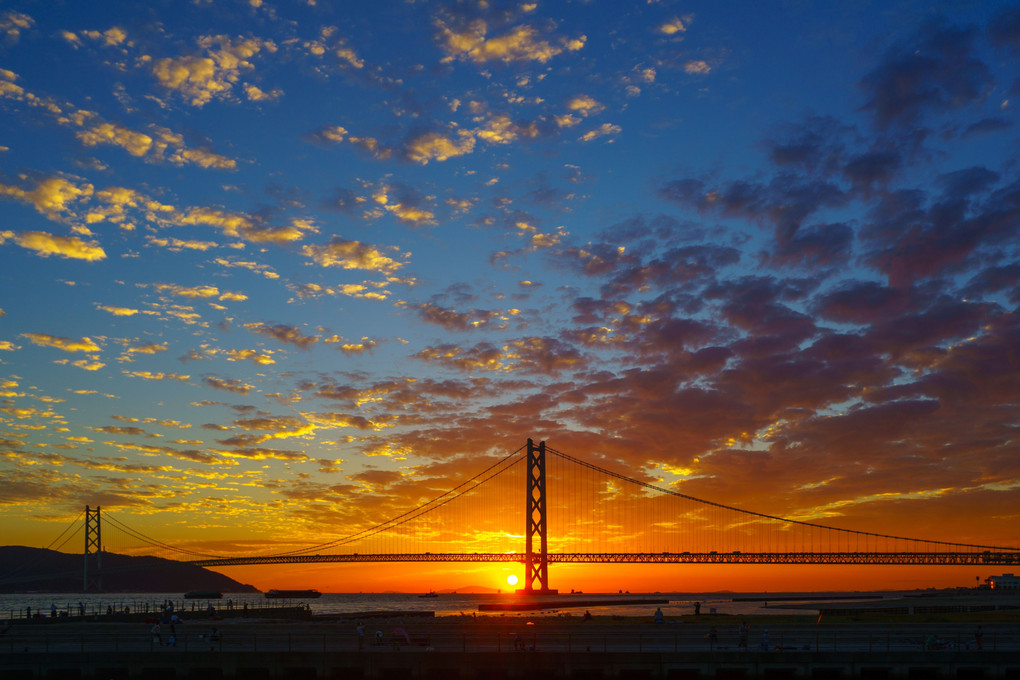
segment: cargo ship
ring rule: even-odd
[[[271,589],[265,593],[265,598],[270,599],[309,599],[321,597],[321,592],[313,589],[295,590],[287,590]]]

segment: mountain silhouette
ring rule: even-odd
[[[102,557],[102,583],[104,592],[145,592],[166,593],[199,590],[237,593],[260,592],[255,586],[240,583],[222,574],[189,564],[150,556],[129,556],[103,552]],[[0,546],[0,593],[30,592],[75,593],[83,590],[83,555],[63,553],[45,549],[17,546]]]

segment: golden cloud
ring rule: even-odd
[[[619,125],[605,123],[597,129],[587,132],[578,139],[583,142],[589,142],[601,137],[618,134],[623,130]]]
[[[180,224],[213,226],[219,228],[228,236],[239,237],[242,231],[250,230],[252,226],[251,220],[244,215],[211,208],[196,207],[190,209],[184,214],[179,217]]]
[[[655,68],[649,67],[635,67],[634,71],[637,78],[646,83],[654,83],[657,74]]]
[[[347,129],[341,126],[333,126],[321,130],[314,136],[324,140],[338,143],[342,142],[348,133]]]
[[[255,243],[268,243],[285,244],[300,240],[309,234],[318,233],[318,227],[308,219],[294,218],[289,224],[279,227],[260,227],[247,215],[213,208],[201,207],[194,207],[178,217],[178,223],[186,225],[200,225],[218,227],[225,235],[246,240]]]
[[[21,31],[26,30],[32,27],[34,23],[34,19],[28,15],[13,11],[8,11],[0,14],[0,34],[3,34],[10,42],[16,42],[20,36]]]
[[[554,38],[552,42],[539,36],[538,31],[528,25],[521,25],[500,36],[487,36],[488,26],[484,20],[475,20],[462,29],[451,28],[441,21],[437,21],[438,37],[441,46],[449,55],[448,59],[458,58],[480,63],[492,61],[500,61],[505,63],[535,61],[545,63],[555,56],[567,51],[576,51],[582,49],[586,40],[585,35],[575,39]]]
[[[660,25],[657,30],[662,34],[670,36],[680,33],[686,32],[687,28],[683,20],[675,17],[674,18]]]
[[[132,155],[138,157],[144,156],[153,147],[153,138],[145,134],[133,131],[111,123],[101,123],[87,130],[79,131],[75,136],[86,146],[93,147],[102,144],[114,145],[122,148]]]
[[[343,269],[357,269],[375,271],[385,273],[392,273],[402,268],[404,264],[387,256],[380,250],[374,246],[358,241],[337,239],[325,245],[307,245],[302,248],[302,253],[322,267],[339,267]]]
[[[700,74],[702,75],[710,73],[711,69],[708,63],[702,60],[691,60],[686,63],[684,67],[685,72],[689,74]]]
[[[251,349],[243,350],[224,350],[223,353],[228,361],[234,362],[247,360],[259,365],[271,365],[276,363],[269,353],[262,353],[257,350]]]
[[[84,216],[86,224],[92,224],[107,221],[117,224],[126,229],[131,229],[135,227],[127,222],[127,208],[137,208],[145,202],[145,197],[135,190],[123,187],[110,187],[95,192],[95,197],[106,205],[90,207]]]
[[[236,379],[224,379],[213,376],[207,376],[202,379],[203,383],[212,388],[238,394],[248,394],[255,387]]]
[[[106,364],[98,360],[80,359],[70,362],[71,365],[86,371],[96,371],[102,369]]]
[[[457,131],[456,138],[435,132],[428,132],[415,137],[409,140],[406,147],[406,156],[411,160],[425,165],[431,160],[444,161],[452,157],[471,153],[475,146],[475,139],[471,133],[464,130]]]
[[[27,339],[37,346],[52,347],[67,352],[99,352],[101,349],[94,341],[87,337],[84,337],[79,340],[39,333],[22,333],[21,336]]]
[[[377,139],[370,137],[360,137],[350,136],[348,139],[349,142],[374,156],[377,160],[385,160],[391,158],[393,154],[393,149],[387,148],[382,146]]]
[[[124,44],[127,40],[127,34],[124,29],[118,26],[114,26],[107,30],[102,32],[95,30],[82,30],[80,36],[70,31],[65,30],[60,32],[61,37],[77,49],[82,45],[82,37],[89,39],[107,47],[115,47]]]
[[[203,168],[208,168],[226,170],[236,169],[237,162],[220,154],[201,149],[195,149],[181,148],[166,158],[172,163],[178,165],[193,164]]]
[[[264,101],[272,101],[278,99],[283,96],[283,91],[279,89],[274,89],[267,92],[256,86],[251,84],[245,84],[244,89],[245,93],[249,101],[259,102]]]
[[[330,50],[340,61],[342,67],[352,67],[356,69],[364,68],[364,62],[353,49],[348,46],[343,38],[336,41],[333,47],[329,47],[328,45],[338,28],[334,26],[325,26],[320,29],[320,39],[307,41],[302,44],[308,52],[317,57],[322,57]]]
[[[169,293],[180,297],[191,298],[210,298],[219,296],[220,292],[217,287],[208,285],[188,287],[175,284],[160,284],[152,284],[155,289],[162,293]]]
[[[404,200],[392,201],[389,194],[391,187],[383,186],[378,189],[372,198],[374,202],[403,222],[418,225],[428,225],[435,224],[434,213],[418,205],[425,200],[431,201],[434,197],[425,197],[415,196],[413,192],[403,192],[406,196]]]
[[[534,122],[523,126],[514,122],[507,114],[497,114],[488,119],[483,126],[474,131],[477,137],[489,143],[498,144],[503,144],[511,142],[519,137],[532,138],[536,137],[539,133],[538,129]]]
[[[364,63],[351,48],[344,46],[336,48],[335,53],[338,58],[355,68],[360,69],[364,67]]]
[[[297,328],[283,324],[271,325],[256,322],[243,324],[244,328],[254,333],[268,336],[273,338],[280,342],[294,345],[303,349],[307,349],[319,341],[318,336],[308,336],[301,333]]]
[[[412,356],[427,362],[437,363],[466,372],[477,371],[505,371],[509,370],[502,352],[498,348],[482,343],[470,349],[464,349],[455,345],[449,344],[425,348]]]
[[[549,248],[560,244],[562,240],[567,234],[566,230],[562,226],[558,228],[556,233],[548,233],[536,232],[531,235],[530,240],[530,247],[534,249]]]
[[[148,343],[146,344],[130,347],[126,350],[128,353],[149,354],[154,354],[167,351],[168,348],[166,343],[159,344],[155,343]]]
[[[327,344],[336,345],[339,350],[345,354],[350,355],[354,355],[363,354],[374,350],[378,346],[378,342],[367,337],[363,337],[360,342],[354,342],[348,341],[337,335],[334,335],[322,341]]]
[[[308,422],[301,418],[293,416],[275,416],[271,417],[234,420],[234,425],[243,430],[252,431],[267,432],[267,434],[258,436],[258,443],[271,439],[279,439],[295,437],[302,437],[312,434],[318,429],[316,425]]]
[[[574,97],[567,102],[567,108],[573,111],[576,111],[585,117],[596,114],[604,110],[605,106],[590,96],[582,94]]]
[[[294,218],[287,226],[271,228],[250,228],[244,231],[244,235],[247,240],[257,243],[289,243],[303,239],[306,235],[319,233],[318,229],[310,220]]]
[[[42,180],[31,190],[27,191],[11,185],[0,185],[0,196],[9,196],[32,204],[38,212],[57,220],[61,213],[68,211],[73,203],[84,198],[91,196],[94,188],[91,184],[85,183],[79,186],[61,177],[50,177]]]
[[[18,77],[14,73],[6,70],[0,69],[0,75],[4,76],[4,79],[0,80],[0,96],[8,99],[21,100],[25,95],[25,90],[21,87],[12,81]]]
[[[251,261],[234,261],[222,258],[218,258],[213,261],[220,266],[231,268],[243,268],[255,273],[260,274],[269,279],[278,279],[280,275],[275,272],[267,265],[258,263]]]
[[[231,450],[215,450],[215,452],[221,455],[237,458],[243,458],[253,460],[261,460],[274,459],[300,462],[310,460],[306,454],[296,452],[262,448],[245,447]]]
[[[159,238],[149,235],[146,240],[152,245],[166,248],[173,252],[180,252],[183,250],[192,250],[205,251],[217,247],[216,242],[191,240],[183,240],[175,238]]]
[[[0,233],[0,244],[6,236],[25,249],[32,250],[42,257],[54,255],[69,259],[77,259],[89,261],[98,261],[106,258],[106,254],[102,247],[94,243],[87,242],[75,237],[54,235],[47,232],[27,231],[16,235],[9,232]]]
[[[159,381],[168,380],[186,381],[190,379],[190,375],[185,375],[173,373],[142,371],[136,371],[122,370],[123,374],[130,377],[136,377],[148,380],[155,380]]]
[[[271,41],[264,41],[257,38],[242,39],[235,42],[227,36],[205,36],[197,42],[207,56],[186,56],[160,59],[153,65],[152,73],[163,87],[177,92],[188,99],[192,105],[201,107],[213,100],[230,98],[234,84],[238,82],[242,71],[248,71],[254,68],[249,59],[263,50],[274,52],[277,46]]]
[[[139,310],[131,308],[109,306],[97,304],[96,306],[99,310],[107,312],[115,316],[132,316],[140,312]]]

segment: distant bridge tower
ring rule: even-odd
[[[548,576],[546,474],[545,442],[543,441],[536,447],[530,437],[527,442],[526,517],[526,539],[525,568],[526,572],[523,592],[527,594],[550,594],[558,591],[549,589]],[[534,545],[534,539],[537,535],[539,542],[539,548],[537,554]],[[538,588],[534,587],[537,580]]]
[[[85,538],[83,584],[83,592],[102,592],[101,557],[102,553],[100,511],[100,505],[93,511],[86,505],[85,514]],[[90,575],[90,563],[94,568]]]

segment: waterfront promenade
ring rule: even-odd
[[[111,680],[179,678],[221,678],[243,680],[354,678],[594,678],[771,678],[811,678],[815,680],[904,678],[908,680],[1020,680],[1020,625],[1015,621],[913,621],[816,623],[808,617],[750,617],[746,648],[740,633],[741,620],[733,617],[687,616],[657,625],[652,617],[616,617],[519,615],[497,616],[364,616],[365,638],[359,639],[356,616],[335,616],[318,620],[228,618],[190,621],[174,627],[172,644],[170,626],[161,626],[157,638],[148,622],[35,622],[10,625],[0,639],[0,676],[6,680]],[[976,635],[980,624],[980,649]]]

